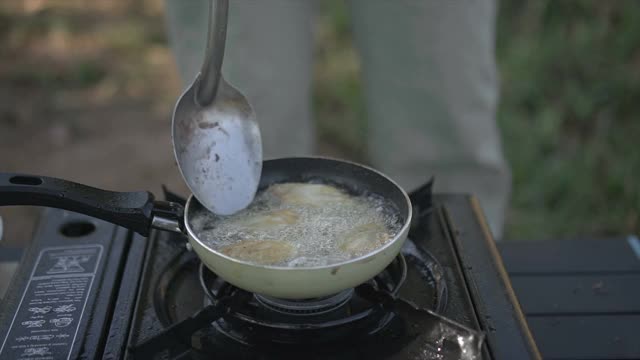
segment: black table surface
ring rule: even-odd
[[[520,242],[503,242],[498,245],[513,287],[542,356],[546,359],[640,359],[640,241],[636,236],[609,239]]]

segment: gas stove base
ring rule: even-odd
[[[147,239],[132,234],[116,226],[81,215],[59,210],[46,210],[43,215],[30,247],[20,265],[0,310],[0,335],[3,341],[0,358],[25,356],[24,349],[28,347],[59,357],[125,359],[143,358],[135,350],[137,346],[205,307],[207,303],[200,284],[198,263],[177,254],[184,251],[184,239],[157,232]],[[432,317],[440,315],[453,321],[459,335],[466,331],[485,334],[482,359],[534,359],[539,357],[497,252],[473,198],[460,195],[435,195],[433,209],[423,212],[402,252],[407,264],[406,277],[395,298],[378,292],[376,300],[389,305],[376,306],[384,316],[372,317],[381,326],[370,326],[374,331],[351,331],[321,344],[306,341],[302,346],[286,342],[286,335],[275,341],[265,335],[252,336],[251,347],[237,340],[249,337],[247,331],[235,338],[225,335],[223,329],[238,329],[235,317],[226,315],[213,326],[209,323],[191,336],[188,342],[174,341],[158,358],[210,358],[211,350],[222,358],[289,358],[301,357],[310,358],[386,358],[421,359],[438,345],[429,334],[434,330]],[[38,298],[32,290],[38,281],[54,290],[81,281],[92,278],[70,302],[75,305],[70,317],[52,311],[45,314],[32,313]],[[55,323],[74,329],[75,338],[54,343],[27,330],[30,324],[39,324],[43,319],[41,335],[61,334]],[[92,223],[95,228],[91,233],[72,238],[60,233],[60,227],[71,221]],[[360,296],[374,296],[364,287],[355,291],[347,303]],[[42,270],[75,271],[83,268],[79,272],[40,275]],[[67,267],[55,266],[61,256],[73,260]],[[415,308],[434,309],[433,313],[425,310],[416,312]],[[246,300],[258,303],[252,295]],[[55,296],[44,291],[43,296]],[[247,319],[239,319],[247,326]]]

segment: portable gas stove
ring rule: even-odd
[[[43,214],[30,247],[23,258],[0,309],[0,359],[205,359],[357,359],[361,358],[418,359],[519,359],[540,358],[477,202],[470,196],[454,194],[432,194],[429,183],[411,196],[418,213],[402,252],[385,270],[364,284],[328,297],[301,301],[283,300],[246,292],[229,284],[204,267],[179,235],[157,232],[146,239],[109,223],[67,211],[47,209]],[[166,191],[170,201],[181,200]]]

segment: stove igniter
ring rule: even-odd
[[[264,307],[283,314],[304,315],[317,315],[329,312],[339,308],[349,301],[354,293],[354,289],[350,288],[333,295],[319,298],[299,300],[291,300],[283,299],[257,294],[254,295],[255,299]]]

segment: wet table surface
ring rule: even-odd
[[[505,242],[498,245],[515,292],[526,315],[529,325],[540,351],[545,359],[640,359],[640,239],[630,236],[623,238],[565,241],[519,242]]]

